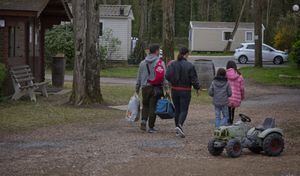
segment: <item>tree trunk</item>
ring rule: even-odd
[[[151,43],[152,39],[152,23],[153,19],[152,21],[153,4],[154,3],[153,0],[149,0],[148,2],[149,2],[148,14],[147,19],[147,25],[148,23],[147,32],[147,44]]]
[[[145,50],[145,29],[146,21],[144,20],[148,19],[144,16],[147,16],[147,7],[146,9],[147,0],[140,0],[140,4],[139,4],[141,9],[140,14],[140,19],[139,34],[139,38],[137,42],[136,47],[135,47],[133,55],[136,60],[137,64],[138,63],[144,59],[146,55]]]
[[[262,64],[262,27],[263,9],[263,1],[265,0],[255,0],[254,2],[255,20],[255,56],[255,67],[260,67],[264,66]]]
[[[224,50],[225,51],[229,52],[230,51],[232,42],[236,32],[238,28],[240,22],[243,15],[244,10],[247,3],[247,0],[243,0],[242,8],[241,8],[238,18],[236,20],[234,28],[230,36],[230,39],[229,39],[227,44]]]
[[[97,47],[99,31],[99,13],[97,0],[73,0],[73,10],[74,22],[75,44],[75,59],[73,75],[73,85],[72,94],[70,100],[74,105],[78,105],[98,103],[102,103],[102,97],[100,87],[100,77],[99,73],[100,69],[100,60],[97,54]]]
[[[207,10],[206,13],[207,11],[206,16],[207,21],[210,21],[210,0],[207,0]]]
[[[175,6],[175,0],[163,0],[163,56],[164,60],[166,63],[170,60],[174,59],[174,48],[175,22],[174,16]]]

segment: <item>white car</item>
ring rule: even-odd
[[[281,64],[287,61],[288,57],[288,53],[283,51],[277,50],[265,44],[263,44],[262,47],[262,53],[263,61],[270,62],[272,62],[277,65],[277,64]],[[255,44],[253,43],[242,43],[240,47],[235,50],[234,56],[237,61],[242,64],[246,64],[249,61],[254,61],[255,59]]]

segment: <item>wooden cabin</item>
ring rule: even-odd
[[[59,24],[63,21],[71,21],[72,15],[67,3],[65,0],[1,0],[0,3],[0,62],[3,62],[8,68],[12,66],[22,65],[26,64],[30,66],[36,81],[44,81],[45,73],[45,53],[44,42],[45,30],[56,24]]]

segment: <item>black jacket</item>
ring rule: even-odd
[[[184,87],[189,88],[193,85],[194,89],[198,90],[200,89],[200,85],[196,71],[194,65],[186,60],[185,58],[180,58],[179,60],[173,61],[171,63],[168,67],[166,73],[166,78],[172,86],[177,87]]]

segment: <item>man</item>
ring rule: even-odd
[[[159,52],[160,50],[158,45],[152,45],[149,50],[149,54],[140,64],[137,79],[136,88],[136,92],[139,93],[141,87],[142,91],[142,102],[143,106],[142,113],[142,120],[140,129],[146,132],[147,128],[147,120],[149,128],[147,132],[153,133],[158,130],[154,128],[156,117],[155,112],[157,100],[162,96],[163,92],[163,86],[165,79],[165,64],[159,57]]]

